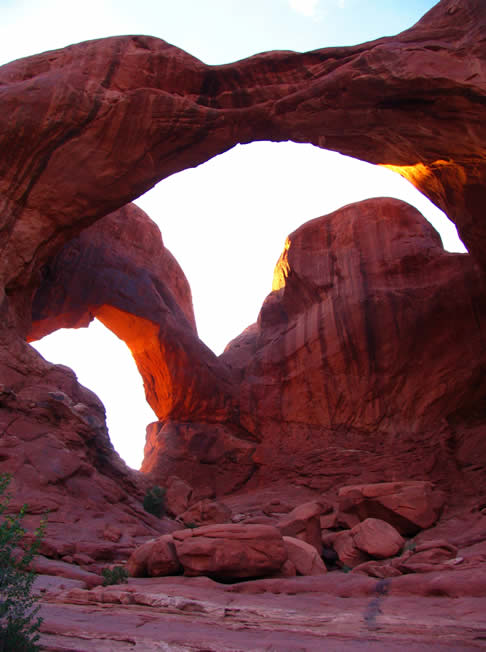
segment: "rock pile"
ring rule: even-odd
[[[457,548],[444,541],[434,541],[417,545],[407,541],[392,523],[406,525],[406,529],[414,522],[413,534],[419,533],[418,521],[431,528],[439,517],[442,500],[441,493],[428,482],[396,482],[362,486],[343,487],[339,492],[335,506],[325,499],[304,503],[291,510],[282,518],[274,517],[274,525],[247,523],[244,515],[239,515],[240,522],[208,525],[176,531],[146,543],[133,552],[126,566],[133,577],[156,577],[183,573],[188,576],[202,575],[225,581],[272,576],[313,575],[327,573],[325,558],[331,568],[342,568],[379,577],[387,577],[437,568],[456,557]],[[226,521],[231,520],[231,510],[222,503],[213,512],[220,513]],[[211,501],[201,501],[192,508],[195,515],[200,513],[204,504],[212,515]],[[381,510],[382,519],[368,516],[368,511]],[[328,528],[322,529],[321,520]]]

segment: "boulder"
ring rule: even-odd
[[[369,556],[361,550],[355,545],[353,536],[350,530],[339,532],[335,537],[334,536],[332,545],[339,559],[340,564],[349,568],[353,568],[365,562],[369,561]]]
[[[402,576],[401,571],[389,562],[369,561],[356,566],[352,570],[353,573],[361,573],[373,577],[382,579]]]
[[[194,524],[198,525],[207,524],[219,524],[231,522],[232,512],[226,505],[218,501],[213,501],[209,499],[204,499],[191,506],[191,508],[178,516],[185,524]]]
[[[148,558],[153,541],[150,541],[136,548],[129,558],[126,565],[126,570],[131,577],[147,577],[148,573],[147,564]]]
[[[338,524],[337,519],[337,512],[330,512],[332,513],[325,514],[320,516],[320,523],[321,531],[336,528]]]
[[[406,481],[404,482],[392,482],[362,485],[347,486],[340,489],[338,493],[340,512],[362,520],[369,518],[381,519],[394,526],[400,534],[408,536],[416,534],[419,530],[431,527],[438,520],[444,501],[444,497],[442,491],[436,490],[431,482],[419,481]]]
[[[182,569],[181,565],[177,557],[172,535],[164,535],[154,541],[151,547],[147,559],[147,570],[149,577],[154,577],[178,574]]]
[[[374,559],[384,559],[395,555],[403,548],[404,540],[394,528],[385,522],[375,519],[369,518],[351,529],[325,536],[325,546],[331,546],[338,555],[340,563],[350,568],[354,568]]]
[[[313,546],[320,556],[322,549],[320,516],[326,508],[320,502],[312,501],[301,505],[295,508],[284,517],[280,519],[276,526],[283,535],[296,538],[306,542]]]
[[[287,552],[289,561],[291,561],[295,567],[298,575],[319,575],[327,572],[326,566],[314,547],[304,541],[292,537],[284,536],[283,539]]]
[[[178,574],[182,569],[181,565],[177,557],[172,535],[164,535],[154,540],[146,543],[133,552],[128,561],[126,567],[130,576],[135,577],[155,577]]]
[[[287,559],[287,551],[280,533],[275,527],[264,525],[225,524],[223,525],[210,525],[195,529],[182,530],[173,534],[177,555],[184,569],[185,575],[194,576],[204,575],[216,579],[227,580],[267,576],[277,572]]]
[[[293,562],[289,559],[287,559],[282,566],[277,572],[272,574],[270,577],[275,578],[288,578],[297,576],[297,571],[295,566]]]
[[[382,520],[369,518],[354,527],[351,531],[355,546],[367,554],[376,559],[384,559],[395,556],[403,547],[405,541],[394,527]]]
[[[444,540],[430,540],[409,549],[399,558],[394,561],[394,566],[403,573],[426,572],[441,570],[450,568],[450,564],[445,563],[455,559],[458,551],[457,547]]]
[[[165,500],[166,511],[173,517],[177,517],[187,510],[191,502],[191,499],[193,495],[193,489],[188,483],[176,476],[171,476],[168,480],[166,487]]]

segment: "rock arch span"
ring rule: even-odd
[[[85,325],[94,315],[124,340],[132,352],[143,379],[148,400],[160,421],[149,426],[143,469],[161,482],[175,472],[195,485],[207,485],[225,493],[254,478],[264,483],[276,474],[299,478],[306,456],[316,456],[313,465],[322,469],[331,464],[333,475],[358,474],[347,451],[362,451],[379,475],[412,473],[416,446],[422,441],[422,455],[442,460],[434,478],[444,481],[453,459],[436,448],[446,429],[451,438],[454,429],[446,425],[448,416],[463,408],[473,387],[480,384],[483,358],[476,319],[483,320],[486,309],[477,270],[469,255],[444,253],[438,234],[414,208],[398,200],[383,198],[359,202],[307,223],[290,235],[275,271],[273,290],[263,305],[257,322],[229,344],[223,355],[216,357],[196,336],[189,288],[182,272],[164,246],[155,224],[132,204],[103,218],[65,246],[44,271],[44,278],[33,300],[32,339],[63,326]],[[446,343],[461,333],[465,336],[448,351]]]
[[[120,505],[143,486],[144,478],[123,468],[110,446],[100,419],[101,407],[65,370],[48,365],[24,343],[32,328],[32,298],[44,268],[68,241],[174,172],[198,164],[236,144],[262,139],[307,142],[395,169],[408,178],[456,223],[462,238],[475,260],[483,266],[486,237],[483,217],[486,194],[485,51],[486,7],[481,0],[441,0],[417,25],[399,35],[348,48],[330,48],[302,54],[283,52],[261,54],[230,65],[210,67],[167,43],[148,37],[119,37],[88,42],[14,62],[0,69],[0,207],[1,423],[6,455],[2,464],[16,465],[25,495],[41,491],[56,496],[63,523],[73,522],[68,497],[88,496],[95,510],[108,503]],[[286,417],[312,394],[306,382],[291,393],[293,371],[301,371],[310,337],[323,354],[322,343],[341,381],[359,386],[360,370],[375,372],[388,359],[380,325],[369,312],[370,304],[380,310],[380,275],[369,273],[377,259],[361,260],[359,230],[351,227],[356,209],[347,207],[331,218],[337,236],[349,232],[350,250],[341,249],[346,275],[329,254],[324,271],[336,282],[317,288],[311,275],[302,286],[301,254],[286,266],[286,281],[266,302],[258,325],[233,344],[233,353],[207,367],[205,374],[221,369],[231,377],[222,394],[222,418],[216,423],[171,420],[184,399],[176,400],[160,429],[149,433],[145,470],[157,477],[199,461],[189,472],[221,494],[251,480],[270,481],[295,472],[292,479],[323,489],[351,474],[371,478],[403,473],[426,475],[470,492],[483,471],[484,383],[484,295],[480,273],[470,257],[451,258],[438,253],[431,234],[415,239],[423,230],[415,215],[386,203],[363,209],[371,221],[370,233],[381,232],[375,221],[395,212],[418,245],[408,257],[396,256],[392,247],[377,248],[393,254],[384,267],[388,285],[382,302],[392,328],[433,325],[433,306],[449,316],[453,330],[425,331],[443,353],[435,375],[421,374],[433,383],[427,410],[406,427],[389,418],[390,403],[382,399],[386,414],[367,404],[368,394],[356,392],[362,423],[357,423],[349,405],[336,401],[333,411],[316,410],[336,428],[322,429],[321,450],[312,444],[310,422],[283,429]],[[321,334],[319,306],[342,302],[344,278],[351,293],[347,327],[334,317],[335,338]],[[127,315],[113,294],[95,306],[120,333],[127,328]],[[417,282],[434,300],[421,302],[425,314],[413,319]],[[345,333],[355,328],[363,335],[369,356],[353,348]],[[400,419],[399,400],[407,396],[407,414],[413,409],[412,393],[394,391],[393,414]],[[414,379],[413,361],[389,349],[396,364],[413,371],[399,378]],[[280,358],[285,361],[285,382],[265,372]],[[259,401],[267,402],[272,415],[283,415],[263,423]],[[289,313],[285,301],[293,293],[300,297],[299,310]],[[281,340],[270,345],[267,327],[281,329]],[[196,347],[190,325],[183,328],[189,347]],[[335,255],[332,232],[322,246]],[[238,401],[235,409],[232,378],[237,379]],[[256,381],[244,382],[249,368]],[[456,342],[451,357],[445,343]],[[153,330],[154,350],[161,346]],[[327,234],[328,219],[318,233]],[[292,361],[285,357],[292,343]],[[434,269],[434,280],[423,272]],[[403,284],[412,275],[416,284]],[[342,292],[333,296],[336,283]]]
[[[486,10],[480,0],[442,0],[413,27],[399,35],[348,48],[330,48],[303,54],[284,52],[267,53],[224,66],[206,66],[188,54],[160,40],[147,37],[118,37],[92,41],[13,62],[1,68],[2,99],[2,148],[6,153],[0,171],[4,243],[0,278],[12,297],[61,244],[92,222],[134,199],[161,179],[181,169],[198,164],[240,143],[263,139],[308,142],[372,162],[390,166],[408,178],[455,222],[469,251],[479,259],[485,243],[482,222],[485,174],[484,153],[484,37]]]
[[[190,289],[183,272],[163,243],[159,229],[142,210],[133,204],[128,205],[104,217],[68,243],[42,270],[43,281],[34,297],[32,311],[32,326],[27,340],[33,341],[61,328],[85,326],[96,317],[128,345],[143,379],[147,400],[159,419],[195,419],[212,414],[213,421],[229,417],[231,390],[225,369],[216,357],[197,337]]]

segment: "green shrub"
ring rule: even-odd
[[[200,526],[194,522],[187,522],[183,525],[185,525],[185,528],[190,529],[194,529]]]
[[[104,579],[103,586],[113,585],[117,584],[128,583],[128,573],[123,566],[115,566],[111,568],[102,568],[102,574]]]
[[[27,531],[21,525],[27,509],[25,504],[17,515],[4,515],[11,497],[4,495],[11,480],[10,474],[0,474],[0,652],[29,652],[41,649],[37,644],[39,637],[38,631],[43,619],[37,616],[40,607],[36,605],[38,598],[31,594],[36,574],[28,569],[39,548],[46,526],[46,519],[44,518],[35,533],[33,542],[22,550],[20,545]]]
[[[152,514],[157,517],[162,517],[165,513],[165,489],[158,486],[155,486],[148,490],[144,498],[143,502],[143,506],[146,511]]]

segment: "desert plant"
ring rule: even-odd
[[[163,516],[165,512],[165,489],[158,486],[154,486],[146,492],[143,502],[143,506],[146,511],[157,517]]]
[[[186,529],[194,529],[200,526],[194,522],[187,522],[184,524]]]
[[[128,573],[124,567],[120,566],[115,566],[111,568],[107,567],[102,569],[102,574],[104,579],[103,586],[113,585],[117,584],[128,583]]]
[[[17,514],[5,515],[10,499],[5,493],[11,480],[10,474],[0,474],[0,639],[0,652],[29,652],[41,649],[37,644],[39,637],[38,631],[42,621],[37,615],[40,608],[36,603],[38,598],[31,593],[36,574],[30,570],[30,565],[39,548],[46,526],[46,518],[42,519],[40,526],[35,532],[33,541],[22,550],[21,543],[27,533],[21,525],[27,509],[25,504]]]

